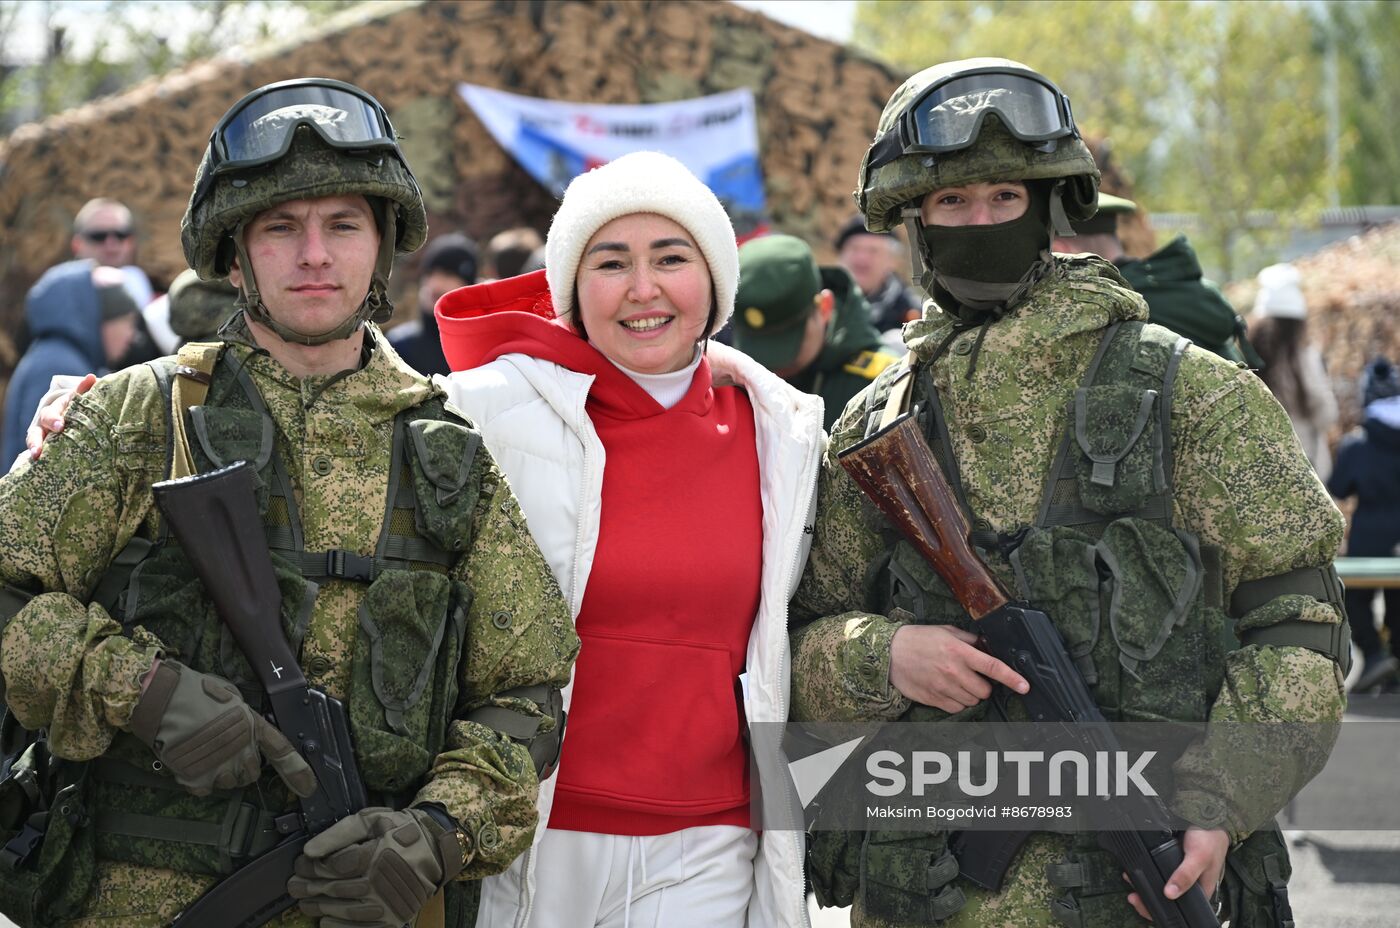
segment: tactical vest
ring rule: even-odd
[[[257,497],[282,598],[281,621],[292,651],[299,652],[321,583],[334,579],[364,584],[352,654],[347,706],[355,753],[371,804],[402,808],[410,801],[445,742],[458,694],[458,667],[464,646],[471,589],[449,576],[449,566],[471,543],[472,520],[479,496],[495,493],[472,467],[481,436],[437,396],[394,417],[390,475],[379,542],[371,556],[343,550],[306,551],[293,485],[277,452],[277,428],[243,364],[216,363],[210,377],[188,364],[203,349],[212,363],[216,348],[186,345],[179,358],[148,362],[168,401],[174,376],[206,380],[209,401],[189,408],[183,426],[194,472],[205,472],[243,460],[253,463],[258,475]],[[286,828],[294,828],[295,798],[272,772],[250,786],[198,798],[179,786],[134,736],[120,732],[105,755],[84,765],[74,779],[82,789],[82,822],[50,821],[42,856],[61,853],[57,842],[83,842],[76,859],[63,861],[84,884],[94,858],[224,877],[279,842]],[[220,621],[177,540],[162,527],[155,538],[136,538],[118,555],[93,596],[130,634],[141,626],[165,643],[167,657],[235,682],[248,704],[268,711],[265,694],[225,625]],[[452,883],[446,892],[447,925],[467,926],[475,919],[475,884]],[[169,424],[173,459],[178,426]]]
[[[1035,524],[1012,533],[996,533],[969,508],[930,365],[915,365],[913,391],[919,425],[970,520],[972,542],[986,562],[1009,566],[1018,598],[1053,616],[1073,659],[1109,721],[1203,723],[1222,684],[1225,652],[1238,645],[1224,599],[1221,552],[1173,524],[1171,401],[1176,372],[1188,342],[1163,328],[1125,321],[1107,329],[1072,401],[1065,430],[1049,471]],[[857,856],[851,848],[824,851],[846,889],[859,892],[865,911],[900,924],[933,923],[953,915],[966,901],[951,879],[957,868],[944,833],[903,832],[865,832]],[[891,528],[885,552],[866,572],[865,610],[920,624],[946,624],[973,631],[973,621],[930,565]],[[1235,927],[1292,925],[1286,897],[1288,853],[1276,830],[1257,832],[1231,853],[1222,892]],[[1057,922],[1085,928],[1120,924],[1126,904],[1120,866],[1086,833],[1080,833],[1067,859],[1049,868],[1048,880],[1066,893],[1051,905]],[[1025,720],[1026,714],[1010,691],[998,686],[992,698],[954,715],[916,703],[904,718],[917,722]],[[903,363],[881,374],[873,391],[866,434],[877,428]],[[1245,643],[1318,643],[1299,623],[1280,623],[1287,628],[1245,634]],[[1241,584],[1243,595],[1273,595],[1268,583],[1253,592]],[[1335,587],[1317,597],[1339,600]]]

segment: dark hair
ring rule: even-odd
[[[545,246],[537,231],[529,227],[517,227],[499,232],[489,240],[487,247],[487,262],[492,268],[496,277],[505,278],[519,275],[538,268],[527,267],[535,252]],[[539,266],[543,266],[542,258]]]
[[[845,220],[841,225],[833,241],[834,248],[838,253],[849,239],[857,235],[868,235],[898,242],[890,232],[872,232],[867,229],[864,214],[856,213]]]
[[[1361,392],[1363,408],[1378,400],[1400,395],[1400,371],[1386,356],[1377,356],[1368,363],[1361,378]]]
[[[435,238],[424,248],[419,261],[419,276],[425,276],[434,270],[453,274],[469,285],[475,283],[477,278],[479,250],[475,242],[462,233],[448,233]]]
[[[1287,411],[1304,416],[1311,416],[1315,409],[1314,400],[1302,375],[1299,355],[1306,338],[1306,320],[1271,317],[1254,318],[1249,327],[1248,338],[1263,362],[1259,376]]]

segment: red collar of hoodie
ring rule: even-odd
[[[564,321],[555,315],[544,269],[526,274],[460,288],[443,295],[434,307],[444,354],[452,372],[470,370],[509,354],[522,354],[555,363],[569,370],[595,376],[588,400],[601,411],[624,418],[653,416],[666,411],[659,403]],[[695,411],[703,413],[712,401],[709,361],[703,357],[690,389],[678,406],[697,405]]]

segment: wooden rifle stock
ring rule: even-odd
[[[867,438],[838,454],[838,460],[862,489],[938,573],[974,620],[986,620],[983,639],[989,653],[1026,676],[1032,689],[1023,697],[1032,720],[1074,724],[1087,750],[1117,750],[1119,745],[1047,615],[1013,602],[973,550],[967,520],[912,415],[905,412]],[[1175,901],[1165,898],[1164,887],[1183,859],[1182,849],[1166,826],[1167,812],[1155,798],[1144,820],[1124,815],[1121,828],[1098,832],[1099,843],[1121,864],[1159,928],[1218,928],[1220,922],[1198,884]],[[1024,833],[982,833],[961,842],[967,854],[959,854],[961,875],[996,892],[1024,837]]]
[[[866,494],[938,572],[973,619],[980,619],[1008,602],[1009,598],[969,543],[969,526],[953,491],[925,443],[913,416],[903,415],[892,424],[838,454],[838,460]]]

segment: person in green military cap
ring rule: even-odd
[[[186,261],[204,281],[226,277],[238,291],[232,317],[212,340],[99,380],[66,407],[63,427],[37,456],[0,481],[0,667],[5,705],[0,795],[0,911],[22,927],[107,924],[133,928],[208,923],[189,908],[214,886],[227,924],[399,926],[409,922],[465,928],[474,923],[479,878],[505,869],[532,841],[540,779],[557,757],[563,721],[560,696],[579,646],[567,606],[513,494],[473,425],[447,402],[442,388],[401,361],[375,324],[390,314],[387,285],[395,256],[417,250],[428,232],[423,200],[383,106],[357,86],[310,77],[268,85],[242,98],[213,129],[181,227]],[[346,707],[348,744],[271,724],[269,696],[215,608],[186,547],[154,504],[153,483],[210,472],[242,460],[256,469],[256,524],[265,531],[276,581],[269,595],[306,683]],[[353,768],[365,795],[331,803],[334,771]]]
[[[1059,254],[1092,253],[1114,264],[1129,284],[1147,300],[1151,321],[1189,338],[1192,342],[1229,360],[1246,364],[1253,369],[1260,369],[1262,362],[1247,339],[1247,326],[1213,281],[1205,278],[1196,253],[1185,236],[1179,235],[1147,258],[1132,259],[1124,251],[1118,231],[1118,218],[1137,212],[1137,206],[1133,201],[1102,192],[1098,194],[1098,212],[1087,219],[1071,221],[1075,236],[1055,238],[1051,249]]]
[[[733,344],[803,392],[821,396],[825,405],[824,428],[829,429],[851,398],[867,386],[898,357],[882,347],[880,335],[872,323],[866,299],[848,271],[839,266],[819,267],[808,244],[792,235],[773,234],[750,241],[739,249],[740,277],[733,328]]]
[[[1344,525],[1295,440],[1287,415],[1255,375],[1148,321],[1148,306],[1109,262],[1091,254],[1054,254],[1050,242],[1095,214],[1100,176],[1063,93],[1043,75],[1013,60],[981,58],[939,64],[909,77],[889,99],[862,167],[854,198],[872,231],[906,225],[917,278],[933,299],[901,332],[910,351],[857,396],[833,426],[821,473],[810,555],[790,607],[793,722],[834,722],[845,742],[854,723],[920,722],[933,726],[1029,721],[1027,677],[978,647],[980,628],[954,591],[968,595],[957,571],[947,582],[866,496],[839,459],[892,420],[911,423],[955,495],[937,521],[962,526],[979,559],[1012,597],[1047,615],[1107,720],[1194,725],[1203,737],[1172,761],[1172,786],[1161,796],[1180,833],[1181,863],[1165,875],[1165,898],[1219,894],[1233,928],[1286,924],[1289,855],[1271,819],[1326,762],[1342,715],[1347,636],[1340,584],[1332,567]],[[973,854],[939,822],[890,822],[871,816],[833,829],[809,822],[808,875],[821,905],[851,905],[854,928],[909,928],[922,925],[1113,928],[1147,923],[1144,906],[1094,832],[1032,831],[1022,845],[1009,835]],[[878,800],[860,764],[831,799]],[[1248,750],[1238,722],[1276,739],[1269,751]]]
[[[1118,231],[1118,219],[1136,212],[1137,206],[1133,201],[1100,191],[1097,196],[1097,210],[1092,216],[1082,220],[1071,220],[1073,237],[1055,237],[1052,242],[1052,252],[1068,254],[1087,253],[1096,255],[1116,265],[1127,258]]]
[[[225,321],[234,314],[238,291],[225,277],[205,281],[192,269],[186,269],[172,282],[167,295],[169,302],[169,323],[173,332],[185,342],[213,338]]]

